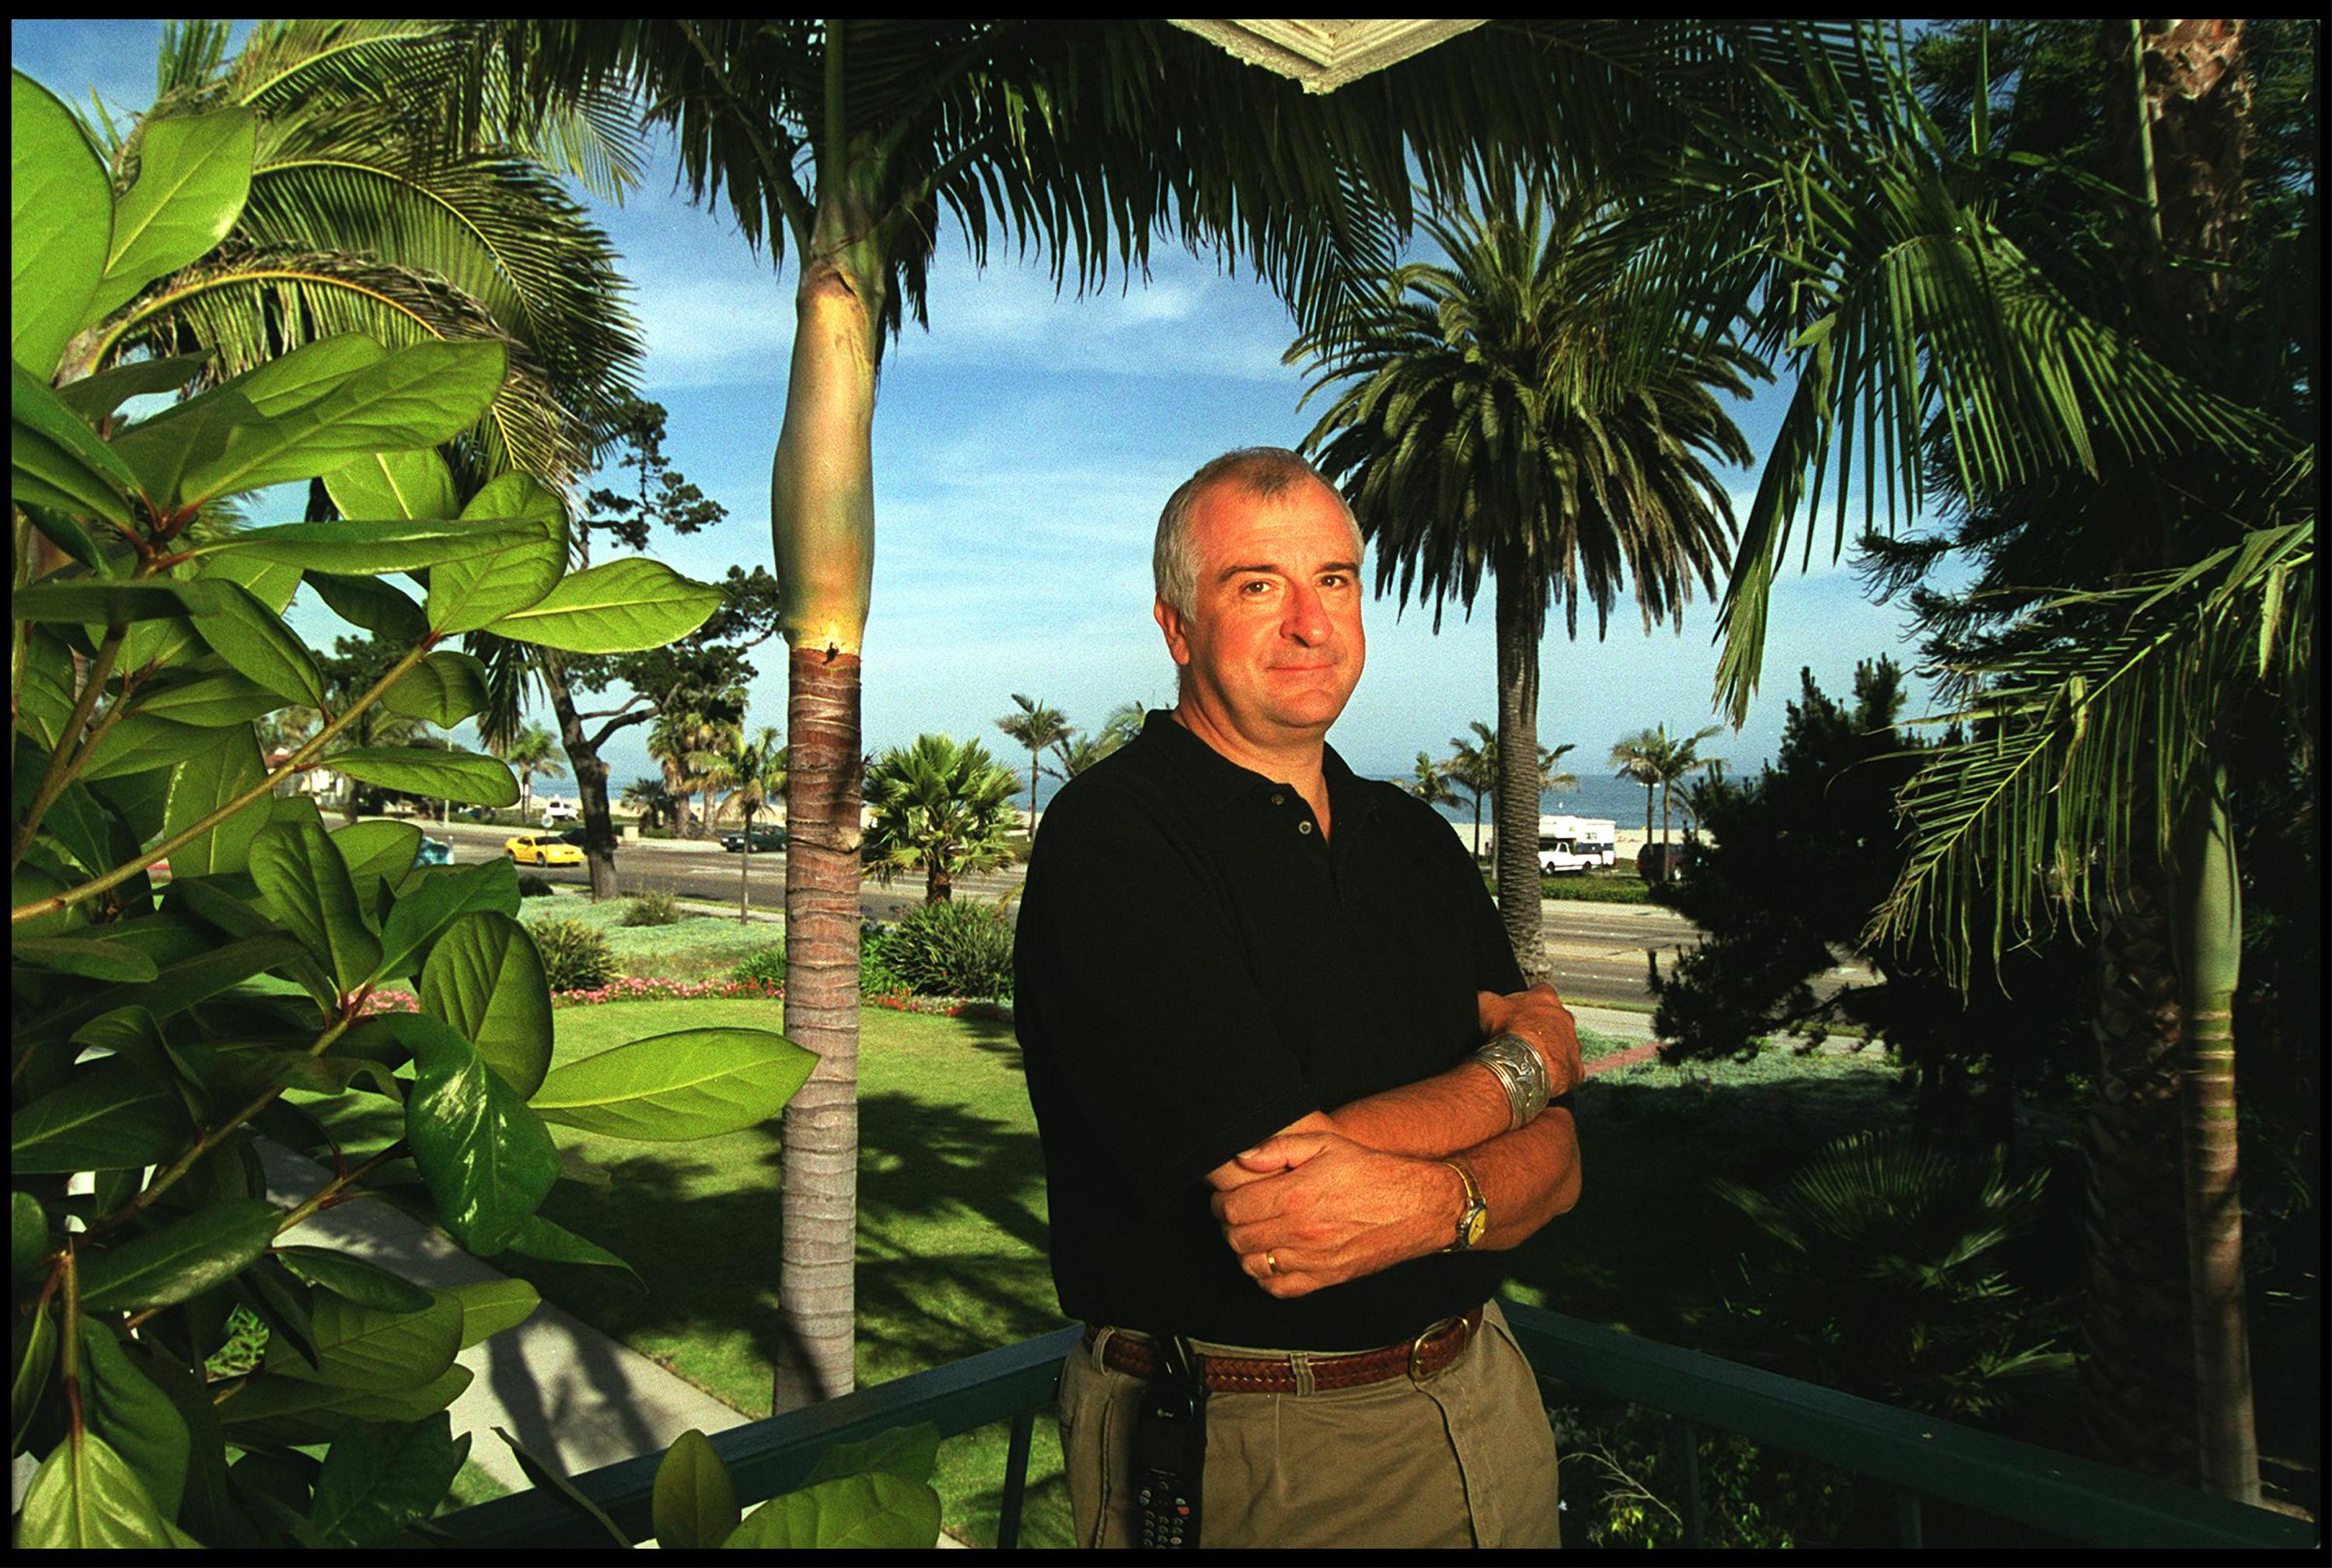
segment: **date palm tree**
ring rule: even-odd
[[[1027,825],[1032,837],[1035,829],[1037,785],[1041,752],[1064,743],[1074,731],[1061,711],[1017,693],[1011,695],[1018,712],[996,720],[997,727],[1028,751],[1030,758]]]
[[[538,772],[548,778],[562,778],[565,772],[556,737],[540,725],[527,724],[496,750],[496,754],[521,777],[522,795],[521,816],[531,817],[531,779]]]
[[[1476,740],[1470,743],[1457,736],[1450,739],[1453,754],[1440,765],[1451,781],[1470,795],[1474,808],[1472,846],[1477,861],[1483,859],[1482,814],[1484,802],[1496,792],[1498,772],[1496,731],[1481,720],[1470,722]]]
[[[926,903],[950,901],[957,876],[1009,864],[1010,799],[1018,782],[1010,772],[998,765],[977,741],[957,743],[946,735],[926,733],[906,748],[894,748],[878,756],[866,771],[866,795],[874,815],[865,840],[868,865],[886,885],[898,872],[922,869],[926,875]]]
[[[1452,783],[1446,765],[1434,760],[1429,751],[1421,750],[1417,755],[1411,778],[1405,789],[1429,806],[1455,805],[1458,799],[1458,792]]]
[[[1502,186],[1476,213],[1459,205],[1425,225],[1448,263],[1415,263],[1382,272],[1374,293],[1349,295],[1335,324],[1299,337],[1287,358],[1312,361],[1316,378],[1306,397],[1335,387],[1336,397],[1306,439],[1325,474],[1341,483],[1377,554],[1376,591],[1430,599],[1436,624],[1452,597],[1469,616],[1486,574],[1496,582],[1499,766],[1495,794],[1499,901],[1507,935],[1526,976],[1546,970],[1537,850],[1539,645],[1554,605],[1575,638],[1581,601],[1592,605],[1600,638],[1623,583],[1630,588],[1646,627],[1680,618],[1696,580],[1709,593],[1732,528],[1730,502],[1712,464],[1745,465],[1754,454],[1714,394],[1744,397],[1760,362],[1671,313],[1628,312],[1632,295],[1614,287],[1594,246],[1603,218],[1593,200],[1575,195],[1555,208]],[[1626,339],[1640,359],[1633,375],[1603,374]]]
[[[620,797],[623,803],[638,809],[643,827],[676,827],[680,802],[664,779],[641,776],[626,786]]]
[[[1716,764],[1719,760],[1699,757],[1699,743],[1721,732],[1722,725],[1708,725],[1687,737],[1668,737],[1664,722],[1652,729],[1639,731],[1614,743],[1609,758],[1619,777],[1642,784],[1647,789],[1646,844],[1658,843],[1662,851],[1658,857],[1662,880],[1667,880],[1667,846],[1672,791],[1677,783]],[[1659,835],[1654,841],[1652,807],[1656,790],[1660,803]]]

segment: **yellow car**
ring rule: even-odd
[[[516,836],[506,840],[504,850],[513,862],[543,865],[578,865],[585,864],[585,856],[580,846],[562,842],[553,836]]]

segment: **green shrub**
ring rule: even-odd
[[[675,897],[670,894],[651,892],[636,895],[628,901],[621,919],[621,924],[627,928],[669,925],[679,923],[681,913]]]
[[[615,959],[602,932],[578,919],[564,918],[529,923],[528,927],[541,957],[549,989],[554,992],[595,989],[616,977]]]
[[[951,900],[915,909],[892,931],[881,948],[884,961],[910,991],[919,995],[1000,999],[1011,994],[1013,928],[1005,911],[991,904]]]
[[[757,951],[734,966],[731,972],[731,979],[772,985],[782,985],[785,976],[785,949],[780,942]]]
[[[550,896],[556,894],[556,885],[541,875],[533,874],[521,874],[516,880],[521,898]]]

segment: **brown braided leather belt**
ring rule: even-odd
[[[1421,1382],[1438,1374],[1460,1359],[1483,1319],[1479,1307],[1461,1316],[1442,1320],[1410,1342],[1357,1353],[1305,1354],[1313,1391],[1325,1391],[1372,1384],[1405,1375]],[[1288,1356],[1253,1357],[1199,1354],[1195,1356],[1209,1391],[1294,1393],[1300,1391],[1295,1362]],[[1150,1339],[1120,1329],[1109,1334],[1102,1354],[1106,1366],[1148,1380],[1158,1376],[1161,1362]],[[1101,1330],[1088,1324],[1083,1340],[1089,1348],[1101,1337]]]

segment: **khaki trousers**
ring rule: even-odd
[[[1200,1496],[1199,1545],[1305,1548],[1553,1547],[1559,1544],[1556,1453],[1534,1377],[1494,1301],[1461,1360],[1420,1384],[1404,1376],[1362,1387],[1298,1394],[1215,1393],[1208,1399],[1206,1458]],[[1073,1349],[1064,1366],[1057,1415],[1079,1545],[1128,1547],[1139,1539],[1139,1508],[1133,1499],[1133,1427],[1142,1379],[1104,1364],[1104,1337]],[[1201,1353],[1269,1353],[1192,1341]]]

